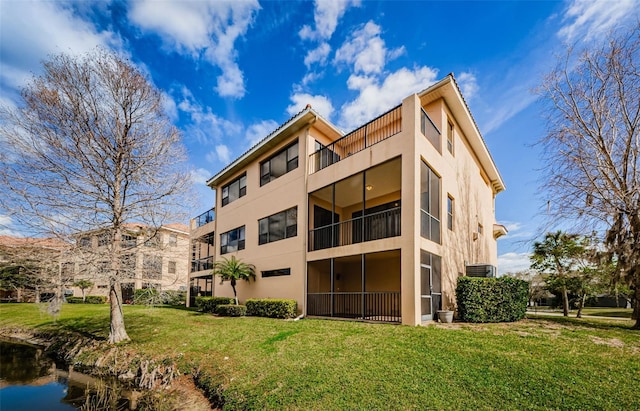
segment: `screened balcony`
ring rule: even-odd
[[[401,235],[401,158],[396,158],[316,191],[309,195],[309,251],[313,251],[399,236]]]
[[[401,322],[400,275],[401,258],[399,250],[365,254],[308,262],[307,316],[311,316],[340,318],[397,323]]]
[[[309,174],[312,174],[364,149],[384,140],[402,131],[402,121],[401,106],[398,106],[332,143],[327,146],[321,148],[310,155],[309,167],[310,166]]]

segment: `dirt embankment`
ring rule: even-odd
[[[36,330],[22,329],[11,329],[1,328],[0,333],[3,337],[21,340],[36,345],[44,347],[46,353],[53,358],[70,366],[73,370],[101,378],[117,378],[121,383],[129,388],[154,392],[174,398],[178,409],[195,411],[212,409],[211,405],[207,399],[194,383],[192,376],[181,373],[176,363],[171,358],[148,358],[139,354],[126,345],[113,345],[74,333],[64,332],[40,332]]]

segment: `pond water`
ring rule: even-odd
[[[105,383],[89,376],[60,367],[44,353],[40,347],[14,341],[0,340],[0,411],[38,410],[59,411],[86,409],[98,409],[100,404],[105,405],[109,404],[108,409],[124,410],[135,409],[135,400],[116,397],[112,398],[111,392],[121,392],[120,387]]]

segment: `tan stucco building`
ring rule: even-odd
[[[437,309],[454,309],[456,279],[467,273],[494,273],[497,262],[497,238],[507,231],[495,221],[494,197],[506,188],[453,76],[448,76],[420,93],[408,96],[398,106],[346,135],[308,106],[206,182],[216,193],[216,206],[191,222],[192,245],[191,296],[200,295],[232,296],[231,287],[211,278],[211,266],[214,261],[233,256],[256,266],[257,281],[238,285],[238,298],[291,298],[297,300],[300,312],[307,316],[332,317],[391,322],[414,325],[433,319]]]
[[[125,225],[120,244],[123,255],[121,267],[122,273],[119,280],[122,288],[123,300],[128,303],[133,301],[134,291],[138,289],[153,288],[159,291],[186,291],[189,273],[189,248],[190,244],[189,227],[179,223],[167,224],[155,229],[140,224],[130,223]],[[69,278],[68,285],[80,279],[87,279],[95,285],[85,291],[86,295],[109,295],[109,278],[108,261],[112,240],[109,234],[100,230],[96,230],[79,234],[70,258],[63,265],[63,276]],[[82,289],[70,285],[67,292],[77,297],[82,296]]]

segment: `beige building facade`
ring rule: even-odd
[[[308,106],[209,180],[207,184],[216,191],[216,206],[191,222],[192,260],[190,279],[191,304],[196,295],[233,296],[231,287],[211,278],[212,262],[233,256],[256,267],[256,282],[237,284],[240,301],[250,298],[294,298],[302,315],[393,322],[413,325],[434,319],[437,309],[454,309],[456,280],[460,275],[492,275],[497,264],[497,238],[506,233],[505,228],[495,222],[494,197],[506,188],[454,79],[451,75],[419,93],[408,96],[396,107],[346,135]]]
[[[124,302],[133,302],[134,291],[138,289],[153,288],[159,291],[187,291],[189,272],[189,248],[190,244],[189,227],[183,224],[166,224],[157,229],[151,229],[145,226],[136,224],[127,224],[122,236],[120,246],[124,250],[121,265],[122,274],[120,280]],[[109,295],[109,284],[108,256],[111,245],[111,237],[106,233],[96,230],[78,236],[77,243],[69,260],[63,264],[62,272],[68,286],[81,279],[86,279],[92,282],[93,286],[85,291],[86,295]],[[82,289],[71,285],[66,293],[78,297],[82,296]]]

